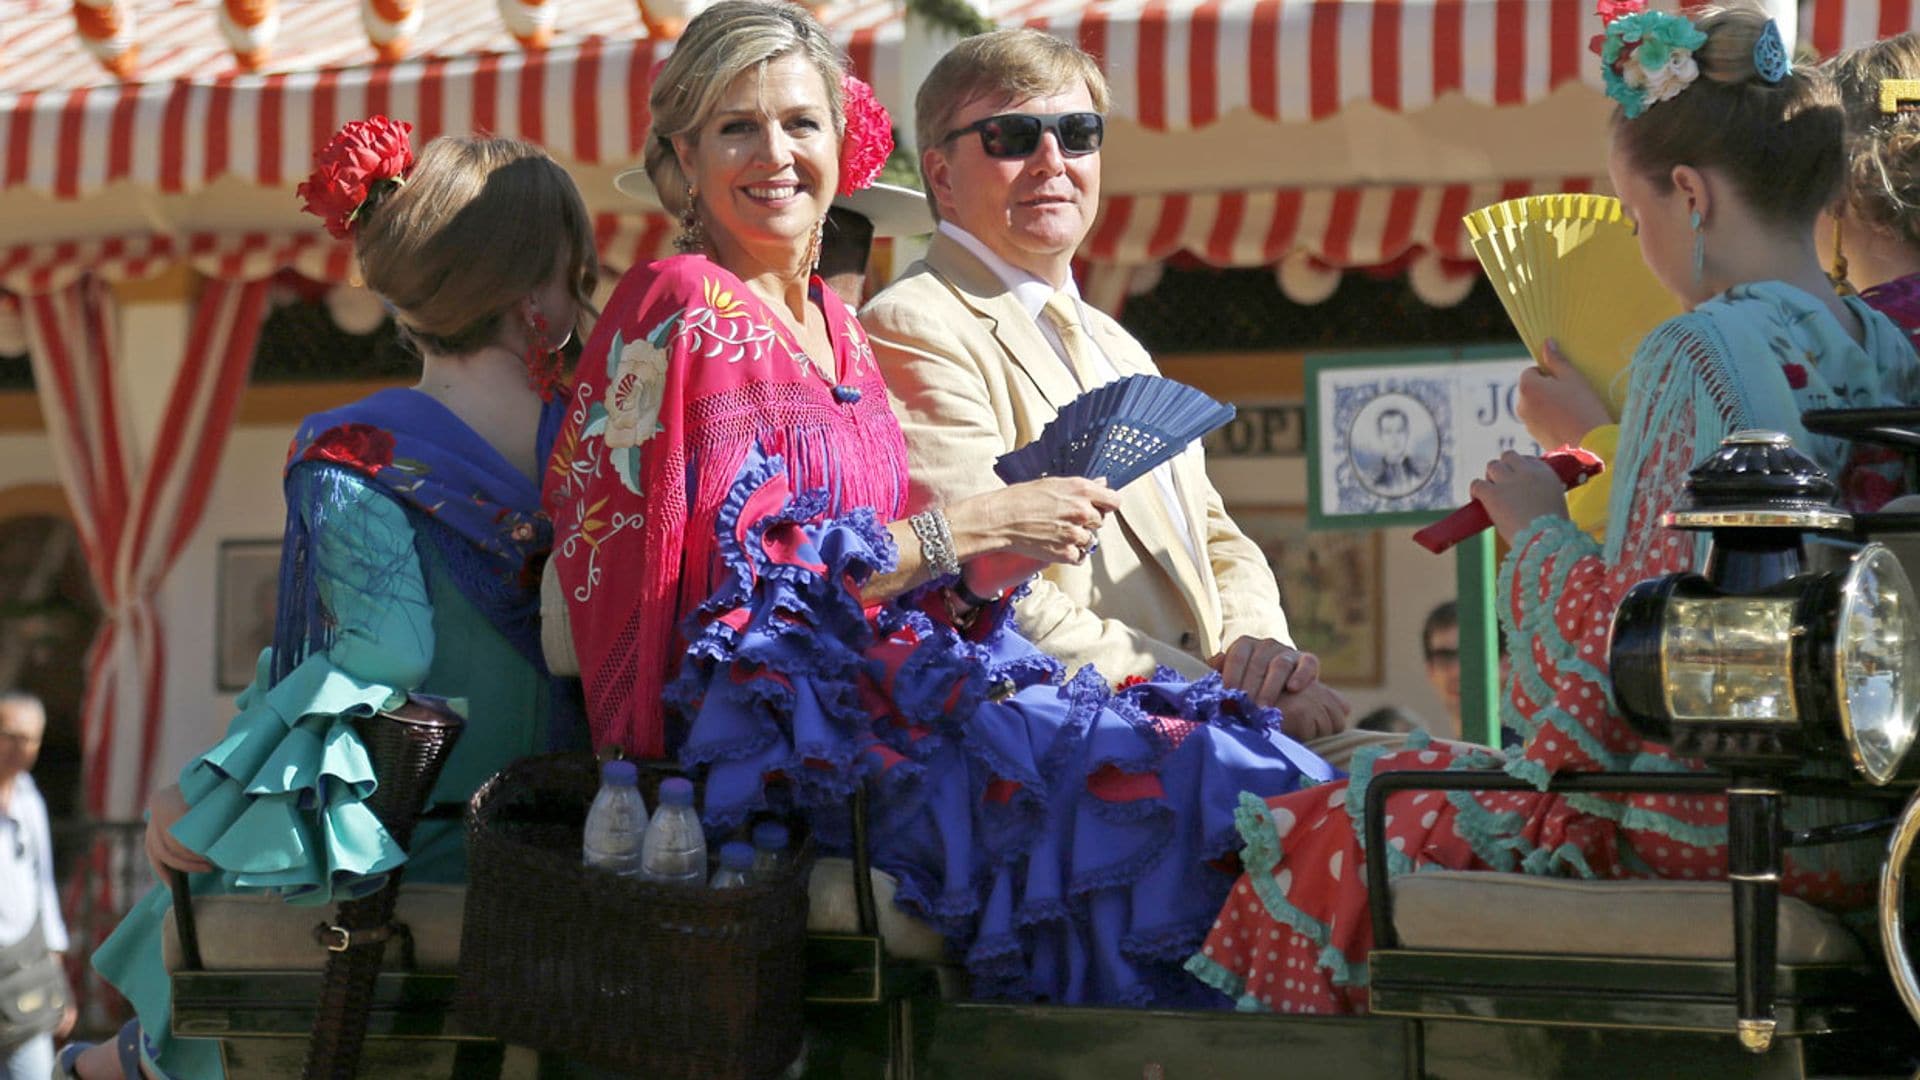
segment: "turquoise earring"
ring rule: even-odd
[[[1705,246],[1702,215],[1697,209],[1691,212],[1690,221],[1693,234],[1692,263],[1692,283],[1696,286],[1703,284]]]

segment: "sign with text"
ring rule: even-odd
[[[1208,456],[1223,458],[1273,457],[1299,457],[1305,450],[1305,407],[1299,403],[1251,404],[1237,402],[1235,419],[1206,436],[1204,443]]]
[[[1483,350],[1478,353],[1406,353],[1308,359],[1307,372],[1310,516],[1317,527],[1424,523],[1468,501],[1470,483],[1482,474],[1487,463],[1509,449],[1531,454],[1541,452],[1515,414],[1514,401],[1519,375],[1532,360],[1510,350]]]

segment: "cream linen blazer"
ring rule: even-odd
[[[1201,558],[1197,565],[1178,536],[1157,485],[1146,476],[1128,486],[1099,534],[1099,546],[1082,565],[1053,565],[1036,582],[1017,610],[1018,626],[1038,646],[1066,662],[1070,672],[1089,662],[1112,682],[1166,665],[1191,678],[1207,672],[1206,661],[1243,634],[1291,642],[1275,579],[1261,551],[1229,519],[1196,448],[1174,459],[1176,485]],[[1079,390],[1067,367],[1032,318],[987,265],[951,239],[937,233],[925,258],[872,300],[860,315],[886,379],[910,452],[912,511],[1004,486],[992,469],[997,456],[1033,440]],[[1146,351],[1110,317],[1088,307],[1087,330],[1121,376],[1159,373]]]

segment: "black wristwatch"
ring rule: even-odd
[[[955,595],[969,608],[976,610],[986,607],[996,602],[999,598],[993,598],[983,597],[975,593],[967,584],[964,573],[955,576],[954,582],[951,588]]]

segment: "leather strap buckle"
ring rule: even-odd
[[[343,953],[351,949],[383,944],[395,936],[397,928],[392,922],[376,927],[353,930],[343,926],[321,923],[314,928],[315,941],[330,952]]]

